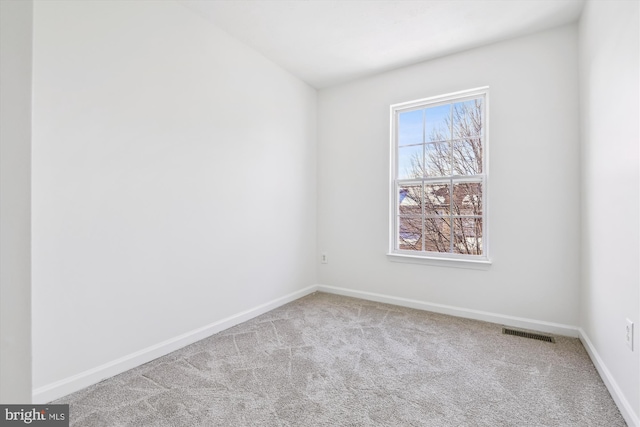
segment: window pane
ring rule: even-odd
[[[442,218],[425,218],[425,250],[435,252],[450,252],[450,226],[448,217]]]
[[[425,215],[440,215],[445,216],[450,214],[450,184],[426,184],[424,189],[425,193]]]
[[[464,138],[472,136],[480,136],[482,132],[483,99],[479,98],[477,99],[455,103],[453,106],[453,132],[454,138]]]
[[[423,145],[418,145],[416,146],[407,146],[398,148],[398,169],[397,174],[399,179],[416,178],[422,178],[424,173],[423,158]]]
[[[423,118],[424,110],[416,110],[414,111],[405,112],[399,114],[398,123],[398,142],[400,146],[415,144],[421,144],[423,141]]]
[[[402,215],[413,215],[418,216],[422,215],[422,185],[406,185],[399,188],[399,213]]]
[[[425,145],[425,176],[446,176],[450,175],[451,157],[450,143],[434,143]]]
[[[426,109],[425,122],[425,133],[427,141],[442,141],[451,139],[451,133],[450,129],[451,119],[450,115],[451,113],[451,104],[448,104]]]
[[[422,250],[422,217],[406,217],[400,216],[398,219],[398,249],[420,251]]]
[[[395,131],[392,139],[395,175],[391,183],[396,192],[393,220],[392,250],[411,251],[420,256],[425,252],[451,254],[455,258],[465,259],[483,256],[484,209],[485,173],[485,146],[488,142],[484,127],[486,100],[484,91],[476,90],[451,94],[425,101],[414,101],[393,106],[392,118]]]
[[[453,202],[454,215],[469,215],[482,216],[482,183],[455,183],[453,192],[454,193]]]
[[[453,167],[455,175],[474,175],[483,173],[482,162],[483,152],[482,139],[478,138],[471,138],[460,141],[455,141],[453,144]]]
[[[477,255],[482,255],[482,218],[454,218],[454,253]]]

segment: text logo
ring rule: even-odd
[[[13,405],[0,405],[0,427],[21,426],[25,426],[30,425],[40,427],[69,427],[69,405],[65,404],[35,405]]]

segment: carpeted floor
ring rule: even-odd
[[[71,425],[84,427],[115,426],[385,426],[580,426],[614,427],[626,425],[579,340],[557,336],[556,344],[501,334],[501,325],[476,321],[323,293],[315,293],[175,352],[54,402],[70,404]]]

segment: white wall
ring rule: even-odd
[[[586,4],[580,23],[580,38],[582,141],[582,254],[581,325],[629,408],[634,414],[636,424],[640,423],[640,344],[638,330],[640,326],[639,301],[640,274],[639,270],[640,250],[639,221],[640,216],[639,131],[640,104],[639,31],[639,2],[621,1],[596,2],[591,1]],[[635,348],[632,353],[624,343],[625,321],[626,317],[635,323]]]
[[[510,316],[569,325],[578,324],[579,226],[579,161],[577,57],[577,26],[569,26],[543,33],[496,44],[393,71],[319,92],[319,131],[318,250],[327,253],[329,263],[318,268],[319,282],[323,284]],[[490,146],[489,223],[492,266],[486,271],[398,263],[387,261],[388,234],[389,106],[396,103],[478,87],[490,85]]]
[[[0,1],[0,207],[0,403],[31,403],[31,277],[31,114],[32,32],[33,1]]]
[[[117,2],[37,1],[34,12],[33,119],[33,291],[34,389],[38,390],[188,332],[304,288],[315,282],[315,215],[316,211],[315,126],[316,91],[174,1]]]
[[[329,253],[329,264],[318,267],[318,283],[464,308],[583,327],[631,411],[638,415],[638,350],[629,353],[620,337],[625,316],[638,323],[638,5],[634,2],[588,3],[580,27],[582,86],[578,93],[577,27],[571,26],[480,48],[319,92],[319,145],[316,160],[315,91],[174,2],[44,2],[35,3],[33,133],[33,288],[34,387],[39,390],[177,336],[316,283],[316,250]],[[389,104],[486,85],[491,86],[490,194],[491,268],[486,271],[394,263],[387,261]],[[2,58],[2,274],[2,301],[12,291],[26,308],[29,300],[28,232],[28,114],[13,120],[4,103],[28,102],[29,42],[12,40],[15,50],[6,50],[5,30],[31,34],[29,2],[23,2],[19,20],[8,26],[3,0],[2,52],[17,52],[21,69],[15,94],[6,97],[5,77],[8,61]],[[29,334],[29,315],[2,304],[2,315],[23,316],[2,334],[2,398],[6,400],[6,365],[29,376],[29,339],[22,339],[14,360],[6,359],[8,337]],[[17,245],[22,255],[15,271],[18,286],[7,286],[5,242]],[[8,193],[11,197],[17,234],[5,234]],[[606,224],[614,210],[625,233],[612,234]],[[25,376],[15,375],[9,381],[24,381],[15,401],[26,402]],[[583,150],[579,149],[579,106],[582,112]]]

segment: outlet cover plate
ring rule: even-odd
[[[633,351],[633,346],[634,328],[634,324],[631,320],[627,319],[626,320],[626,327],[625,340],[628,347]]]

